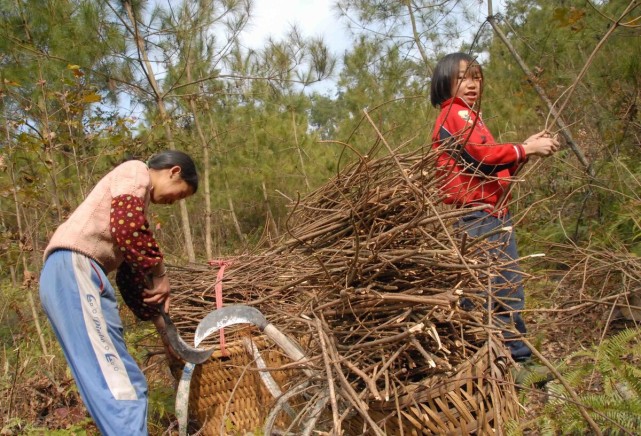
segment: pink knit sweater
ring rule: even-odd
[[[123,262],[123,254],[114,242],[110,230],[110,214],[112,198],[122,195],[132,195],[144,200],[145,214],[150,200],[151,181],[145,162],[131,160],[121,164],[102,178],[87,197],[64,223],[59,226],[45,250],[44,259],[56,249],[68,249],[84,254],[98,262],[103,268],[106,273],[113,271]]]

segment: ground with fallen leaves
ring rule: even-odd
[[[553,363],[558,362],[580,349],[586,349],[626,327],[635,327],[628,322],[617,318],[617,312],[612,310],[610,306],[596,303],[587,305],[576,292],[568,287],[560,287],[553,281],[536,279],[537,286],[527,285],[528,311],[525,316],[533,343],[546,358]],[[82,403],[68,370],[54,377],[43,366],[43,372],[20,380],[5,393],[11,403],[12,415],[21,418],[6,421],[3,417],[0,434],[7,435],[38,433],[45,429],[52,431],[59,430],[66,434],[78,434],[95,435],[99,434]],[[153,352],[142,364],[151,386],[173,387],[175,382],[165,363],[158,344],[149,343],[142,345]],[[528,422],[535,418],[547,400],[545,388],[522,390],[524,413],[523,419]],[[174,418],[169,411],[163,418],[161,423],[150,424],[150,434],[156,435],[177,433]]]

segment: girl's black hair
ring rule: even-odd
[[[456,52],[447,55],[440,59],[435,67],[431,82],[430,95],[431,104],[435,107],[439,106],[445,101],[451,98],[453,80],[458,77],[460,62],[463,61],[467,62],[469,66],[477,67],[482,77],[482,71],[480,66],[474,57],[466,53]]]
[[[198,188],[198,176],[194,162],[190,156],[183,152],[175,150],[167,150],[152,156],[147,162],[147,166],[152,169],[159,170],[171,168],[178,165],[181,169],[180,176],[190,186],[195,194]]]

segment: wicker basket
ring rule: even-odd
[[[501,434],[506,421],[518,418],[518,399],[508,364],[507,351],[501,343],[487,343],[469,359],[458,366],[453,374],[448,378],[437,376],[426,379],[415,385],[410,386],[407,393],[399,397],[398,405],[395,401],[381,402],[370,402],[369,407],[370,415],[384,431],[386,435],[432,435]],[[348,424],[346,432],[351,435],[363,435],[363,422],[361,416],[355,416]]]
[[[261,380],[254,361],[241,341],[242,333],[231,333],[227,333],[228,341],[226,348],[228,354],[225,358],[220,351],[216,351],[206,363],[197,366],[192,377],[189,399],[189,408],[191,416],[196,418],[202,427],[202,435],[242,435],[256,431],[258,435],[262,433],[263,424],[275,401]],[[289,362],[286,357],[265,338],[261,336],[252,336],[252,340],[259,349],[267,368],[277,368]],[[277,384],[286,392],[287,371],[270,371]],[[286,427],[288,418],[282,413],[276,420],[277,425]]]
[[[488,342],[461,364],[448,376],[435,376],[407,386],[405,394],[399,394],[398,403],[394,400],[368,403],[370,415],[384,431],[386,435],[433,435],[501,434],[505,422],[518,417],[518,399],[509,369],[509,354],[501,342]],[[236,333],[227,348],[229,357],[224,357],[217,351],[209,361],[195,368],[191,386],[189,405],[190,412],[202,426],[202,435],[229,435],[262,434],[263,424],[276,401],[262,383],[254,362]],[[268,368],[277,368],[290,362],[287,358],[265,338],[252,339],[257,345]],[[362,435],[364,427],[362,417],[356,414],[343,421],[343,429],[347,435]],[[288,389],[287,382],[295,378],[291,371],[271,371],[272,375],[284,392]],[[291,421],[283,412],[276,421],[277,427],[286,428]]]

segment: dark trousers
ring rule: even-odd
[[[508,328],[515,327],[517,331],[524,335],[527,331],[525,323],[519,311],[524,308],[525,298],[524,289],[522,285],[522,273],[517,261],[519,257],[514,232],[513,230],[506,232],[498,232],[488,237],[487,241],[497,246],[491,249],[488,254],[498,262],[504,265],[500,273],[492,279],[492,296],[502,302],[494,305],[494,317],[500,327]],[[513,226],[509,212],[500,218],[483,211],[475,211],[461,218],[458,224],[472,238],[482,236],[502,227]],[[527,360],[531,355],[531,351],[522,341],[513,339],[514,333],[504,332],[503,335],[514,359],[518,361]]]

